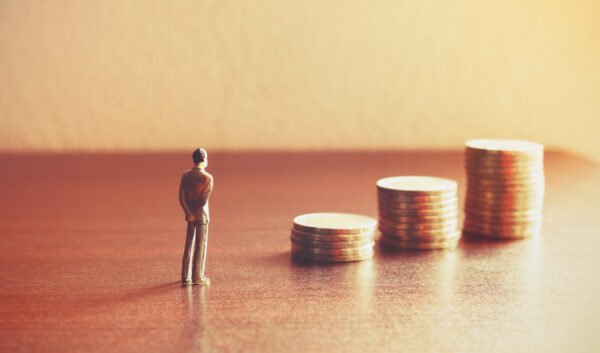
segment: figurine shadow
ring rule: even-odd
[[[173,281],[171,282],[163,283],[148,287],[146,287],[132,291],[123,293],[116,293],[112,294],[108,293],[99,298],[90,300],[86,300],[86,305],[95,306],[93,305],[104,306],[126,304],[154,296],[159,296],[175,290],[181,290],[182,286],[182,281]]]
[[[142,288],[142,289],[127,293],[125,295],[133,296],[148,295],[148,296],[153,295],[160,294],[174,290],[182,287],[186,287],[189,285],[181,283],[178,279],[177,281],[173,281],[148,287]]]

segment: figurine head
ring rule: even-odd
[[[207,155],[206,151],[202,148],[197,148],[193,153],[192,157],[195,165],[204,164],[206,164]]]

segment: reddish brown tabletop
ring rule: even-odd
[[[293,262],[290,257],[289,231],[294,215],[318,211],[340,211],[376,216],[376,179],[386,176],[413,174],[443,176],[461,181],[459,192],[464,193],[462,152],[399,153],[305,154],[210,154],[208,169],[215,177],[208,245],[207,274],[213,282],[210,288],[184,287],[179,283],[186,224],[177,197],[181,173],[192,165],[189,154],[119,155],[0,156],[0,352],[227,352],[396,352],[400,351],[527,352],[599,351],[600,343],[600,166],[565,154],[547,153],[546,162],[547,181],[543,231],[538,239],[498,242],[462,241],[455,251],[389,253],[378,249],[374,260],[349,264],[312,265]]]

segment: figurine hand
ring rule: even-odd
[[[187,215],[187,220],[190,222],[192,222],[196,220],[195,216],[191,214]]]

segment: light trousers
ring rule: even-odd
[[[191,280],[194,281],[204,278],[204,274],[207,242],[208,224],[196,224],[192,222],[188,222],[185,248],[182,263],[182,280],[185,281],[190,279],[190,267],[191,269]]]

